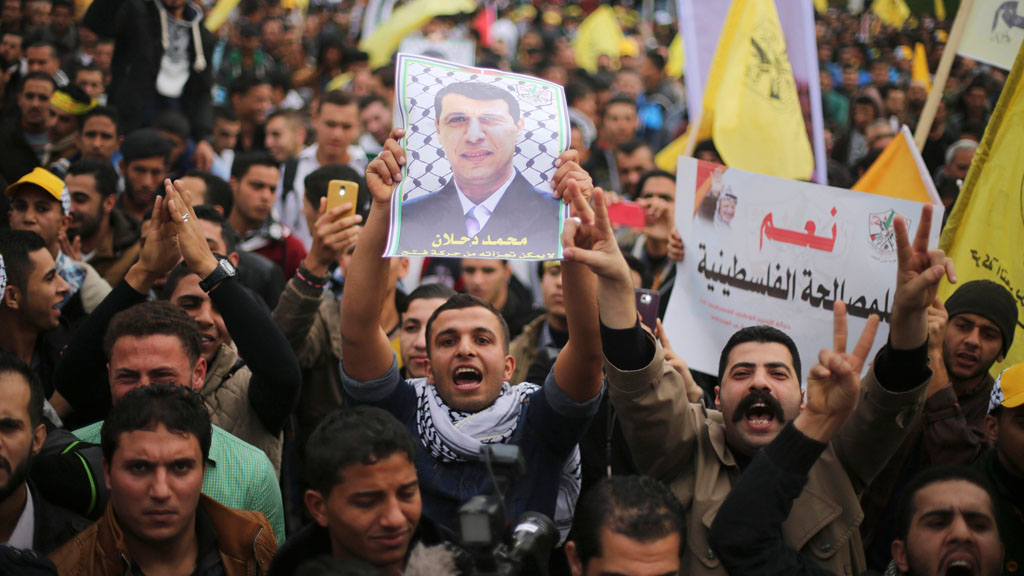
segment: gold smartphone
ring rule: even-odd
[[[329,211],[336,207],[349,202],[353,207],[342,216],[345,217],[355,215],[358,195],[358,184],[354,182],[336,179],[330,181],[328,188],[326,209]]]

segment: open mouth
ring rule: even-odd
[[[775,420],[775,417],[767,403],[758,401],[744,412],[744,417],[749,424],[756,428],[765,428],[770,427]]]
[[[733,417],[734,422],[745,421],[750,428],[759,431],[771,429],[776,423],[784,424],[785,420],[781,405],[772,395],[766,392],[755,392],[748,395],[741,400]]]
[[[457,390],[472,390],[478,387],[482,380],[482,374],[477,368],[465,366],[457,368],[453,375],[453,383]]]
[[[972,558],[959,557],[946,562],[945,570],[941,572],[947,576],[974,576],[977,572],[975,564]]]

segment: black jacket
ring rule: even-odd
[[[94,0],[83,18],[83,24],[99,35],[115,38],[115,50],[111,65],[111,82],[107,92],[109,104],[116,106],[120,115],[119,133],[126,134],[150,124],[160,109],[156,82],[164,51],[161,19],[165,17],[155,3],[161,0]],[[187,3],[185,7],[185,20],[196,21],[201,40],[202,58],[197,58],[195,42],[190,39],[189,49],[190,75],[180,98],[180,108],[190,117],[193,138],[198,140],[212,133],[212,101],[213,73],[211,60],[215,38],[205,27],[197,23],[203,18],[194,4]]]
[[[59,547],[89,526],[91,522],[85,518],[69,510],[49,503],[30,479],[28,486],[32,498],[34,522],[33,544],[35,553],[47,554]]]
[[[535,188],[518,171],[485,225],[476,236],[481,239],[527,238],[526,244],[516,246],[462,245],[461,250],[477,253],[480,257],[505,258],[504,254],[512,250],[520,254],[531,252],[542,255],[551,253],[553,259],[559,245],[559,202],[548,192]],[[398,246],[401,251],[429,250],[440,234],[453,234],[457,239],[466,234],[466,223],[453,178],[440,191],[402,203],[401,226]],[[496,253],[492,255],[481,254],[488,251]]]
[[[280,547],[275,555],[267,572],[267,576],[292,576],[305,561],[322,556],[332,556],[329,530],[312,521],[297,532],[289,537],[284,545]],[[423,515],[419,522],[406,554],[406,559],[416,545],[421,543],[426,546],[433,546],[445,542],[439,528]]]
[[[0,150],[4,150],[0,157],[0,174],[10,185],[40,165],[39,158],[28,143],[23,134],[18,115],[5,119],[0,126]],[[6,225],[6,214],[0,214],[3,218]]]

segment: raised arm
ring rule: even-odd
[[[928,334],[928,309],[935,299],[939,284],[944,276],[951,282],[957,281],[952,261],[940,250],[928,250],[928,243],[932,219],[932,205],[923,205],[916,236],[911,244],[905,220],[897,216],[894,224],[897,244],[898,260],[897,282],[891,319],[888,343],[881,349],[864,380],[859,405],[834,439],[833,445],[855,488],[859,491],[864,489],[878,473],[905,438],[910,429],[920,416],[926,388],[931,378],[927,352]],[[864,450],[863,446],[872,446],[873,450]]]
[[[395,127],[384,146],[384,151],[367,166],[366,179],[372,198],[371,208],[346,274],[346,283],[341,304],[341,316],[344,320],[341,324],[343,368],[346,375],[356,381],[364,382],[380,378],[389,370],[393,362],[394,353],[386,334],[379,325],[388,274],[388,261],[381,257],[387,242],[391,205],[391,197],[396,183],[401,180],[401,168],[405,163],[405,155],[397,140],[404,135],[404,130]]]
[[[234,278],[228,278],[209,291],[210,298],[223,318],[225,325],[252,374],[248,391],[248,400],[265,428],[272,434],[279,433],[298,401],[301,373],[296,359],[285,339],[266,312]],[[166,196],[181,253],[190,269],[201,278],[206,278],[218,266],[218,260],[208,246],[202,227],[192,208],[190,199],[181,182],[165,180]]]

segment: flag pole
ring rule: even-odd
[[[974,0],[962,0],[948,38],[929,93],[915,132],[915,143],[919,151],[923,149],[926,142],[937,111],[939,102],[943,95],[945,86],[963,34]]]

